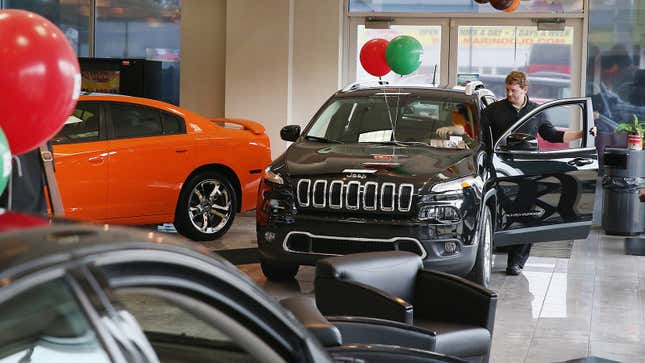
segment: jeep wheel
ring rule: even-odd
[[[176,209],[174,225],[179,233],[193,240],[200,241],[213,240],[222,236],[231,226],[235,217],[237,200],[233,187],[227,178],[217,172],[203,172],[196,175],[187,182],[181,192]]]
[[[260,263],[263,274],[270,280],[275,281],[281,281],[290,280],[294,278],[297,273],[299,269],[299,265],[295,264],[288,263],[264,259],[265,258],[261,258]]]
[[[468,277],[470,280],[488,288],[490,285],[492,266],[492,255],[493,233],[493,229],[491,213],[489,208],[486,208],[484,212],[482,231],[479,238],[478,245],[478,250],[475,264]]]

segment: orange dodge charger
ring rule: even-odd
[[[237,212],[255,209],[258,186],[265,167],[271,162],[269,139],[263,126],[253,121],[228,119],[207,119],[195,113],[160,101],[117,95],[90,95],[80,97],[75,111],[63,128],[53,139],[56,171],[66,217],[103,223],[132,224],[158,224],[172,221],[178,232],[194,240],[208,240],[218,238],[229,229]],[[224,127],[231,123],[236,127]]]

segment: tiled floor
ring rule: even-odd
[[[575,242],[571,259],[531,257],[521,276],[505,276],[505,255],[496,255],[492,287],[499,295],[492,350],[492,362],[562,362],[577,358],[592,356],[623,362],[645,362],[645,257],[624,255],[623,238],[609,237],[594,229],[587,240]],[[277,299],[296,294],[311,294],[313,290],[313,270],[310,266],[301,268],[296,281],[289,283],[273,283],[264,278],[257,264],[238,266],[257,283]],[[253,247],[255,243],[254,218],[248,214],[237,219],[231,231],[221,240],[210,244],[213,249]]]

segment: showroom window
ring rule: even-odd
[[[163,130],[158,110],[142,106],[138,106],[118,103],[113,103],[110,107],[112,125],[115,139],[163,135]]]
[[[63,1],[41,0],[0,0],[3,9],[21,9],[34,12],[46,18],[62,29],[79,57],[114,58],[118,59],[133,58],[161,61],[161,71],[159,75],[160,95],[157,99],[177,105],[179,104],[179,80],[181,0],[67,0]]]
[[[46,18],[59,27],[66,36],[78,56],[90,56],[90,36],[89,32],[90,18],[90,10],[92,6],[92,0],[76,0],[56,1],[34,0],[2,0],[2,8],[6,8],[27,10],[38,14]]]
[[[438,25],[394,25],[387,29],[370,29],[363,25],[357,26],[357,55],[366,42],[371,39],[378,38],[382,38],[390,40],[399,35],[410,35],[420,41],[423,47],[423,54],[421,58],[421,65],[413,75],[402,78],[393,72],[388,73],[383,79],[389,82],[406,83],[415,83],[440,84],[441,80],[441,70],[440,66],[441,54],[441,45],[442,27]],[[360,64],[358,57],[356,58],[357,81],[365,81],[375,78],[367,73]]]

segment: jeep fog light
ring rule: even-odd
[[[457,251],[457,244],[454,242],[445,242],[444,245],[444,250],[446,254],[450,254],[451,255],[456,253]]]
[[[265,241],[269,242],[273,242],[275,240],[276,236],[274,232],[273,232],[268,231],[264,233],[264,237]]]

